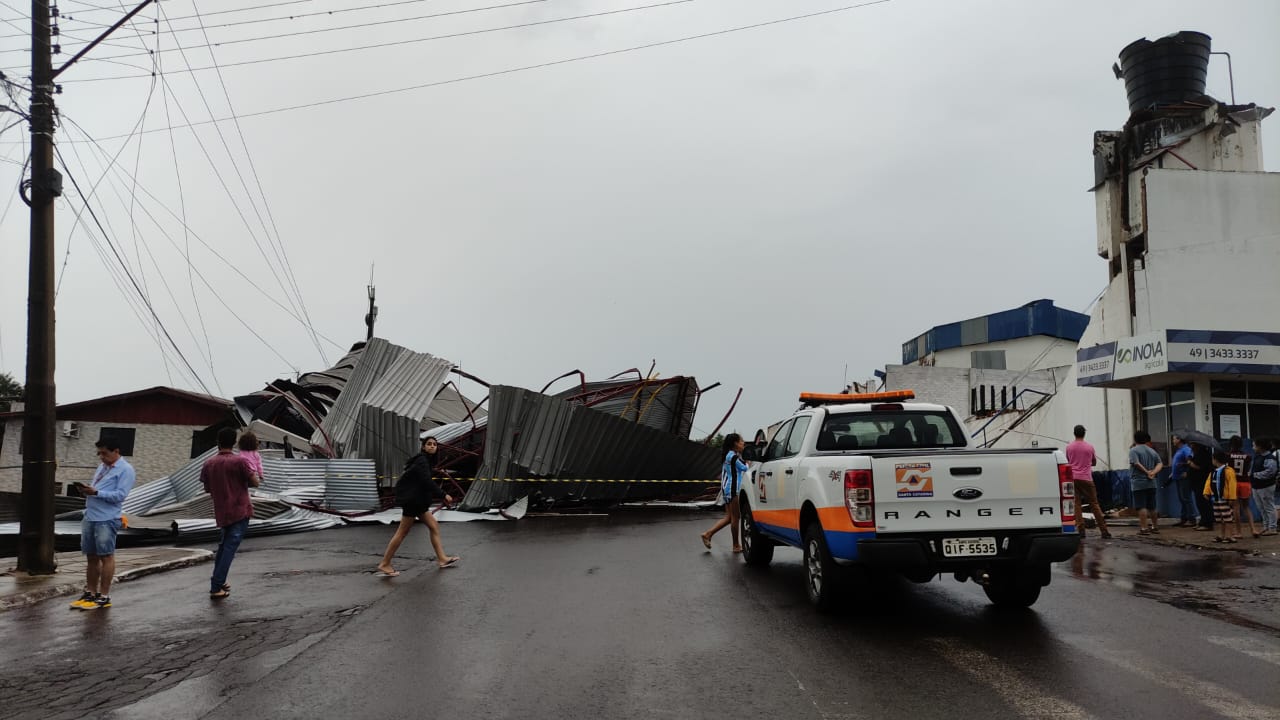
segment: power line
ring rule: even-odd
[[[292,288],[302,315],[305,319],[313,342],[323,364],[328,365],[328,360],[317,336],[314,326],[291,264],[259,175],[241,125],[237,119],[235,123],[236,130],[258,192],[271,227],[269,231],[264,229],[269,244],[271,244],[273,232],[275,237],[273,249]],[[220,68],[217,68],[217,60],[210,46],[210,58],[214,64],[219,82],[230,113],[234,115],[235,111],[226,82]],[[197,9],[197,18],[203,31],[203,21]],[[203,35],[208,43],[208,36],[206,31]],[[166,23],[172,26],[166,16]],[[209,116],[213,116],[211,108]],[[253,203],[252,195],[249,202]],[[258,221],[262,221],[261,214]],[[185,51],[183,55],[185,61]]]
[[[449,11],[340,26],[320,28],[255,37],[226,40],[214,43],[205,35],[205,45],[188,45],[186,49],[196,49],[274,40],[325,33],[376,27],[387,25],[398,25],[408,22],[454,16],[548,2],[553,0],[520,0],[503,4]],[[176,29],[171,27],[169,33],[200,31],[200,27]],[[266,22],[266,20],[254,20],[236,24]],[[114,58],[131,57],[127,55],[108,56]],[[408,2],[421,2],[430,0],[408,0]],[[221,26],[209,26],[210,30]],[[290,17],[273,19],[293,19]],[[357,10],[362,8],[353,8],[349,10]],[[407,3],[392,3],[392,5]],[[626,12],[624,10],[612,12]],[[681,0],[687,2],[693,0]]]
[[[294,298],[290,295],[286,284],[281,279],[270,259],[235,199],[234,195],[225,182],[199,136],[193,129],[192,133],[209,162],[212,169],[235,207],[251,237],[276,281],[285,291],[286,300],[305,318],[306,314],[301,306],[302,302],[299,294],[298,305],[294,305]],[[263,228],[268,244],[272,244],[270,233],[248,186],[240,167],[220,126],[215,124],[215,130],[242,188],[249,200],[253,211]],[[200,84],[193,74],[192,78],[197,91],[210,117],[214,118],[214,112]],[[185,64],[191,66],[181,43],[174,42]],[[281,272],[287,272],[275,246],[272,245],[273,251],[277,256],[277,261],[281,266]],[[314,330],[311,331],[318,351],[325,362],[323,350],[314,336]],[[189,120],[181,103],[175,99],[175,103],[185,119]],[[167,76],[162,75],[162,81],[168,86]],[[245,150],[248,155],[247,144]],[[160,14],[164,13],[162,8]]]
[[[124,271],[135,291],[142,297],[142,291],[120,254],[101,223],[58,148],[54,145],[54,149],[59,161],[80,198],[84,207],[89,213],[115,258]],[[145,305],[158,326],[185,366],[206,394],[212,394],[207,386],[196,372],[155,312],[154,308],[148,300]]]
[[[332,10],[293,14],[268,18],[261,18],[216,24],[205,25],[204,29],[208,30],[284,21],[291,21],[318,16],[333,16],[341,14],[432,2],[437,0],[400,0],[396,2],[382,3],[372,5],[341,8]],[[411,21],[421,19],[449,16],[549,2],[555,0],[521,0],[506,4],[438,13],[421,16],[404,18],[376,23],[316,30],[312,32],[323,32],[384,24],[388,22]],[[168,33],[194,32],[202,29],[200,26],[157,31]],[[187,16],[187,20],[193,17],[198,19],[202,16],[198,11],[195,16]],[[175,21],[183,18],[169,18]],[[192,48],[202,46],[188,46]]]
[[[340,48],[266,58],[255,59],[222,64],[223,68],[236,67],[316,57],[409,45],[514,30],[660,8],[689,3],[696,0],[668,0],[664,2],[530,22],[395,41],[385,42],[352,47]],[[120,76],[87,78],[65,82],[97,82],[139,78],[147,75],[126,75]],[[321,31],[307,31],[285,35],[226,41],[215,45],[227,45],[244,42],[273,39]],[[106,56],[101,60],[114,60],[136,57],[140,54]],[[212,65],[199,67],[189,67],[188,73],[217,69]],[[400,21],[382,21],[377,25],[395,23]],[[192,46],[192,49],[212,46]]]
[[[264,9],[309,3],[313,0],[285,0],[280,2],[276,2],[247,7],[222,10],[204,13],[207,16],[221,15],[253,11]],[[99,6],[79,0],[73,0],[79,4],[88,6],[90,9],[75,12],[80,13],[106,12],[119,13],[119,8]],[[178,20],[189,19],[195,16],[179,16],[172,19]]]
[[[239,266],[220,253],[206,241],[179,216],[135,177],[129,175],[127,171],[114,166],[112,170],[130,180],[134,186],[173,218],[182,224],[184,231],[188,233],[212,255],[234,272],[264,297],[282,310],[301,325],[306,325],[302,319],[243,272]],[[105,148],[71,117],[64,114],[62,118],[69,123],[69,129],[73,128],[77,131],[104,156],[108,154]],[[348,346],[343,345],[321,333],[317,332],[320,338],[337,348],[346,350]],[[150,212],[145,204],[139,205],[144,213],[163,231],[159,223]]]
[[[425,89],[496,77],[645,50],[750,30],[888,3],[892,0],[870,0],[865,2],[802,15],[793,16],[747,25],[607,51],[465,76],[401,87],[251,112],[238,115],[238,119],[257,117],[415,91]],[[234,118],[221,118],[194,124],[199,125],[229,121]],[[190,127],[195,125],[179,126]]]
[[[268,349],[272,351],[276,356],[288,365],[296,370],[298,369],[297,365],[288,360],[285,356],[244,320],[244,318],[232,308],[227,302],[217,291],[209,280],[196,268],[195,273],[205,285],[213,297],[242,325],[257,339]],[[166,239],[176,248],[179,248],[176,242],[156,220],[152,214],[145,207],[145,205],[138,205]],[[156,267],[159,268],[154,256],[148,247],[148,253]],[[170,289],[170,295],[174,300],[176,307],[177,303],[176,298]],[[192,334],[194,341],[194,334],[188,323],[188,329]],[[179,356],[182,357],[184,363],[186,363],[186,358],[181,356],[181,352],[179,349]],[[204,385],[197,377],[197,381],[204,387]],[[91,206],[89,210],[92,217],[93,214]],[[163,324],[160,324],[160,328],[164,330]],[[166,330],[164,336],[169,337]],[[177,308],[180,315],[181,315],[181,309]],[[173,348],[177,349],[176,343]],[[149,303],[147,308],[150,309]],[[172,345],[172,339],[170,339]]]

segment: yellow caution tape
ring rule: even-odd
[[[717,479],[590,479],[566,478],[433,478],[437,481],[474,482],[538,483],[593,483],[616,484],[637,484],[642,483],[718,485],[721,482]],[[326,476],[334,478],[369,479],[370,475],[355,475],[337,474]],[[392,479],[398,479],[398,476],[376,476],[377,480]]]

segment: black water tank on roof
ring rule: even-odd
[[[1120,53],[1121,74],[1124,80],[1131,113],[1164,105],[1174,104],[1204,96],[1206,87],[1207,73],[1212,40],[1207,34],[1191,31],[1183,31],[1151,42],[1144,38],[1128,45]]]

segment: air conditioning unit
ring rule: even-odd
[[[72,421],[65,421],[63,424],[62,433],[63,437],[72,438],[80,438],[80,426],[78,422]]]

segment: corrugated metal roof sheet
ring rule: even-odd
[[[452,362],[423,353],[403,351],[378,379],[358,408],[358,417],[343,455],[347,457],[373,458],[379,472],[384,475],[396,474],[406,459],[418,453],[420,448],[418,437],[422,421],[453,368]]]
[[[603,412],[524,389],[496,385],[490,389],[490,412],[484,462],[463,503],[466,508],[483,508],[507,503],[536,490],[544,497],[579,500],[601,500],[640,499],[686,494],[692,485],[660,483],[549,483],[501,482],[502,479],[540,477],[563,479],[654,480],[708,480],[708,485],[714,485],[720,463],[718,450]]]
[[[476,430],[488,427],[489,418],[486,416],[477,418],[474,424],[469,420],[453,423],[428,430],[426,434],[436,438],[441,443],[451,443]]]
[[[373,461],[365,459],[334,459],[325,461],[327,465],[325,479],[325,506],[330,509],[345,512],[362,512],[380,509],[377,475]]]
[[[377,381],[406,349],[379,338],[373,338],[367,344],[336,401],[311,439],[313,445],[325,448],[330,440],[339,454],[344,454],[357,425],[359,408]]]
[[[487,415],[486,411],[460,393],[455,387],[446,385],[436,396],[423,419],[426,424],[437,426],[466,421],[469,423],[471,418],[479,419]]]
[[[122,504],[122,510],[125,515],[139,514],[153,508],[168,504],[185,502],[205,493],[200,477],[201,468],[205,460],[217,453],[217,449],[213,448],[193,459],[185,466],[167,477],[152,481],[134,489]]]
[[[697,399],[698,387],[696,379],[691,377],[673,377],[666,379],[629,380],[613,380],[590,383],[559,393],[555,397],[563,399],[578,399],[594,409],[686,438],[690,436]]]

